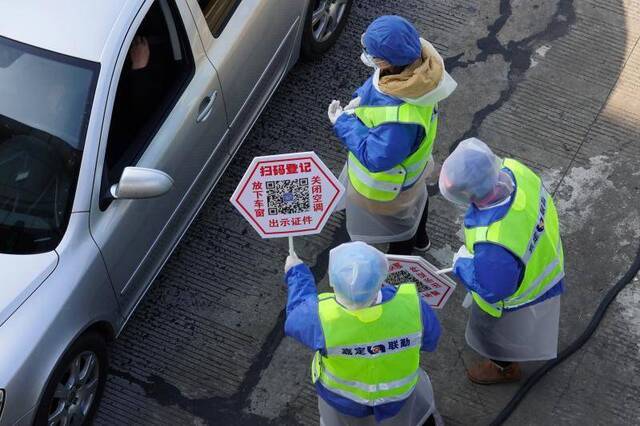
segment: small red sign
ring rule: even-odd
[[[450,278],[443,274],[437,274],[438,269],[423,258],[418,256],[409,256],[387,255],[389,266],[389,274],[386,281],[389,284],[398,285],[406,283],[415,283],[419,292],[425,299],[430,306],[435,309],[441,309],[455,289],[456,283]]]

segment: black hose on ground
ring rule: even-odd
[[[565,349],[560,352],[556,358],[547,362],[532,374],[521,386],[509,402],[492,422],[490,426],[498,426],[503,424],[507,420],[527,394],[540,379],[550,371],[579,350],[590,338],[597,329],[605,314],[609,306],[623,288],[632,281],[640,269],[640,246],[634,261],[628,270],[613,287],[609,290],[601,301],[591,320],[583,333]]]

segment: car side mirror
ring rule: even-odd
[[[161,171],[153,169],[137,167],[126,167],[124,170],[118,183],[111,186],[110,191],[110,195],[115,199],[142,199],[158,197],[164,195],[172,188],[174,181],[169,175]]]

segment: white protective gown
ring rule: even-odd
[[[327,403],[320,397],[318,397],[318,405],[321,419],[319,425],[324,426],[421,426],[432,414],[438,426],[443,424],[441,417],[437,414],[432,386],[428,375],[422,369],[421,372],[418,382],[414,391],[406,401],[399,413],[395,416],[377,423],[374,416],[359,418],[342,414]]]
[[[361,241],[371,244],[377,244],[408,240],[416,233],[419,222],[426,205],[428,194],[425,180],[433,168],[433,160],[431,159],[422,177],[409,189],[400,193],[394,202],[379,202],[367,199],[358,193],[350,183],[345,166],[340,176],[340,180],[346,189],[346,194],[343,199],[347,220],[347,230],[352,241]]]
[[[557,356],[561,296],[555,296],[540,303],[514,311],[504,311],[501,318],[495,318],[481,310],[477,305],[473,303],[465,334],[466,341],[471,348],[484,357],[498,361],[517,362],[537,361],[553,359]]]

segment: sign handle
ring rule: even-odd
[[[439,275],[448,273],[453,271],[453,270],[452,266],[451,268],[447,268],[436,271],[436,274]]]
[[[292,236],[288,236],[289,248],[289,255],[292,256],[296,256],[296,254],[294,248],[293,238]]]

